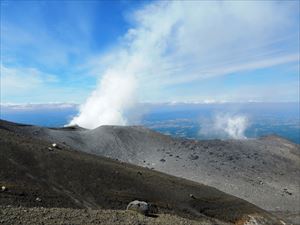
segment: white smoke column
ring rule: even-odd
[[[246,116],[242,115],[236,115],[232,116],[224,115],[217,115],[215,119],[214,124],[213,126],[215,131],[219,132],[223,132],[229,137],[235,139],[246,139],[245,132],[248,126],[248,120]]]
[[[132,61],[128,61],[126,66],[121,67],[121,69],[117,69],[115,68],[107,70],[101,80],[100,84],[87,100],[80,108],[80,114],[72,119],[69,125],[77,124],[85,128],[93,129],[101,125],[126,125],[127,121],[124,117],[124,112],[133,106],[136,102],[135,95],[137,84],[137,80],[135,75],[139,70],[140,66],[139,61],[135,61],[134,58],[131,58]]]
[[[101,81],[99,88],[96,89],[87,100],[86,103],[81,106],[80,111],[80,115],[72,119],[70,125],[78,124],[83,127],[93,129],[100,125],[108,124],[115,125],[125,125],[127,122],[123,115],[124,111],[132,105],[136,82],[134,76],[119,76],[118,73],[112,71],[104,75],[103,79]]]
[[[137,86],[137,80],[136,75],[144,65],[142,59],[138,57],[129,57],[125,54],[120,56],[119,55],[117,66],[108,69],[105,73],[96,89],[90,96],[85,103],[81,106],[79,115],[73,118],[69,125],[79,125],[85,128],[93,129],[101,125],[126,125],[127,121],[123,114],[134,105],[136,101],[136,96],[135,94]]]

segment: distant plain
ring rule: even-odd
[[[295,143],[300,144],[300,115],[298,103],[222,103],[206,104],[176,103],[163,103],[161,104],[142,104],[138,106],[139,110],[133,110],[127,113],[127,118],[129,118],[128,125],[142,125],[156,131],[176,137],[181,137],[195,139],[213,139],[217,138],[224,139],[231,138],[225,132],[219,131],[217,132],[210,129],[214,124],[215,116],[226,117],[242,116],[247,119],[247,124],[244,133],[245,137],[250,138],[254,138],[274,134],[281,136]],[[69,122],[73,116],[77,114],[79,106],[74,104],[60,105],[62,104],[36,105],[1,105],[1,111],[0,118],[6,120],[22,123],[42,126],[55,127],[63,126]]]

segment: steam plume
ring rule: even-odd
[[[206,125],[204,123],[199,133],[203,135],[206,135],[221,138],[245,139],[246,139],[245,131],[248,128],[249,122],[248,118],[244,115],[239,115],[221,114],[217,114],[211,122],[206,121]]]
[[[246,138],[245,133],[245,131],[248,125],[248,119],[245,117],[247,116],[237,115],[231,117],[229,116],[219,116],[221,115],[217,116],[215,121],[214,126],[216,130],[224,131],[230,138],[239,139],[244,139]]]
[[[81,107],[79,115],[72,119],[71,124],[76,124],[88,128],[94,128],[104,124],[123,125],[128,122],[124,113],[133,107],[135,102],[140,99],[150,101],[154,100],[169,101],[175,100],[179,101],[185,97],[189,98],[184,91],[176,92],[170,87],[216,76],[265,67],[297,60],[299,55],[273,55],[274,49],[270,51],[269,46],[275,46],[274,41],[280,46],[279,42],[287,39],[278,35],[285,34],[284,29],[289,16],[289,3],[286,8],[281,4],[270,2],[248,2],[244,3],[234,2],[212,2],[208,3],[204,1],[160,1],[151,3],[136,11],[131,16],[132,28],[128,30],[117,46],[97,60],[97,65],[90,71],[100,71],[101,80],[95,90]],[[241,137],[245,128],[241,127],[246,121],[242,118],[233,118],[220,125],[231,137]]]
[[[70,125],[78,124],[83,127],[93,129],[100,125],[106,124],[110,124],[125,125],[127,122],[123,115],[124,111],[131,106],[134,102],[133,96],[135,91],[136,81],[134,77],[129,75],[122,77],[118,73],[111,71],[104,75],[99,86],[91,95],[87,100],[86,103],[81,106],[80,111],[80,115],[73,118]]]

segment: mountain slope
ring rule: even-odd
[[[218,141],[211,141],[199,142],[174,139],[140,127],[113,127],[107,126],[98,128],[94,130],[75,129],[52,129],[29,126],[20,126],[2,121],[0,125],[1,137],[1,182],[6,182],[9,189],[18,191],[1,194],[1,204],[18,204],[28,206],[35,206],[39,204],[49,207],[82,207],[124,209],[128,202],[135,199],[145,200],[156,204],[161,212],[175,213],[181,215],[196,218],[203,215],[228,222],[237,222],[248,218],[248,215],[261,215],[269,220],[269,224],[279,224],[281,223],[264,211],[242,200],[221,192],[213,188],[163,174],[124,163],[122,163],[72,150],[73,145],[79,150],[83,150],[116,158],[146,165],[150,162],[155,162],[154,166],[161,170],[171,170],[172,174],[182,172],[176,165],[183,162],[187,169],[204,168],[203,165],[193,165],[197,160],[208,161],[207,155],[222,154],[211,150],[232,143],[237,145],[241,142],[231,141],[226,142]],[[53,140],[59,142],[60,150],[49,151],[48,148]],[[220,177],[220,174],[213,175],[220,170],[213,170],[210,178]],[[36,196],[41,196],[42,202],[36,202]],[[248,193],[257,198],[265,196],[255,196],[257,193]],[[165,158],[166,162],[160,161],[161,157]],[[257,143],[265,140],[252,140]],[[198,152],[197,159],[194,152]],[[199,170],[189,172],[193,174]],[[198,180],[202,176],[199,172]],[[194,154],[194,158],[189,157]]]

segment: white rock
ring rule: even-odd
[[[146,202],[137,200],[133,200],[135,201],[130,202],[127,207],[127,210],[132,210],[140,213],[146,215],[149,213],[149,204]]]
[[[4,186],[2,186],[1,189],[2,191],[6,191],[8,189]]]

